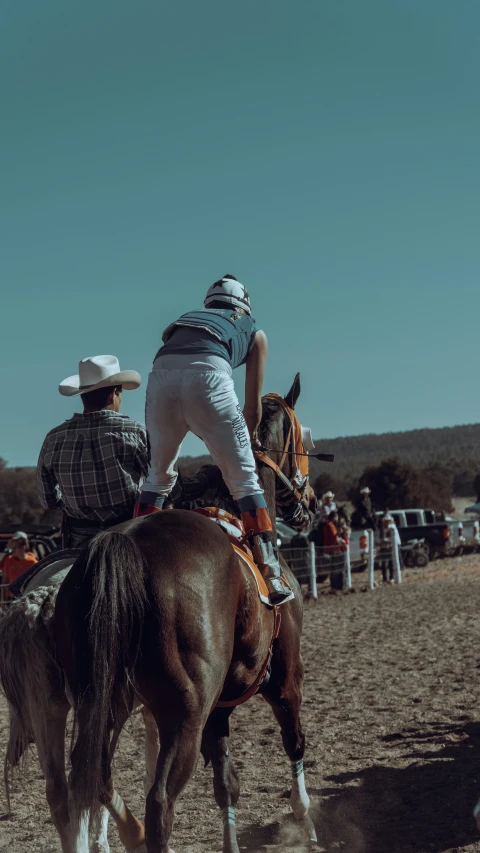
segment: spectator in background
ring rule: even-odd
[[[29,550],[29,542],[27,534],[22,531],[17,531],[7,543],[7,548],[0,560],[0,569],[2,573],[2,584],[9,584],[38,562],[37,558],[33,552]]]
[[[327,521],[330,515],[337,510],[336,504],[334,501],[334,492],[328,491],[322,495],[321,502],[321,506],[318,514],[318,518],[319,522],[323,522]]]
[[[323,532],[323,541],[324,549],[326,554],[340,553],[346,550],[346,544],[344,539],[339,534],[338,527],[339,519],[337,511],[333,511],[329,516],[327,521],[325,522]]]
[[[358,502],[352,516],[352,526],[356,529],[370,529],[375,531],[377,526],[377,520],[372,507],[370,495],[371,491],[369,487],[364,487],[360,490]]]
[[[380,564],[383,582],[394,583],[394,572],[393,549],[397,548],[400,562],[400,548],[401,542],[399,533],[394,521],[388,509],[386,509],[381,519],[379,533],[380,531]]]
[[[308,541],[307,536],[301,533],[297,533],[291,538],[289,546],[290,548],[301,549],[306,549],[308,546]]]
[[[349,514],[345,506],[340,506],[338,510],[338,517],[337,530],[338,534],[345,543],[347,547],[350,541],[351,531],[350,519]]]
[[[301,533],[296,533],[291,539],[288,547],[294,551],[284,555],[289,565],[292,569],[301,583],[308,578],[310,566],[308,551],[308,541],[307,536]]]

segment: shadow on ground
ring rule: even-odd
[[[311,790],[312,812],[318,836],[318,848],[329,853],[409,853],[441,853],[459,850],[480,840],[473,821],[472,811],[480,793],[480,723],[452,725],[432,722],[424,724],[421,729],[411,728],[382,738],[385,747],[403,748],[402,757],[410,762],[404,767],[388,766],[388,756],[385,764],[376,764],[354,773],[345,773],[327,777],[334,786]],[[274,824],[261,827],[251,826],[239,835],[239,845],[249,851],[257,851],[273,845],[301,849],[305,847],[301,832],[295,833],[289,820],[284,825]]]

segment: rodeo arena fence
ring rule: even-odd
[[[373,590],[375,586],[374,576],[376,563],[380,564],[385,580],[388,573],[393,583],[401,583],[402,579],[401,559],[398,544],[394,541],[389,542],[387,550],[384,546],[380,551],[376,551],[374,531],[368,530],[368,551],[361,560],[352,559],[351,546],[318,546],[311,542],[305,547],[283,546],[280,552],[301,585],[308,585],[310,595],[316,600],[318,596],[318,584],[328,580],[332,589],[346,591],[352,587],[352,571],[367,571],[368,587]]]
[[[302,547],[283,546],[280,552],[301,585],[307,585],[311,596],[316,600],[318,596],[318,584],[329,580],[332,589],[346,591],[352,587],[352,571],[367,571],[367,582],[370,589],[375,587],[374,573],[377,561],[384,572],[384,580],[388,572],[393,582],[401,583],[402,579],[401,560],[398,546],[393,540],[387,547],[376,552],[374,531],[368,531],[368,548],[361,560],[353,559],[350,546],[319,546],[311,542]],[[8,592],[8,585],[0,583],[0,611],[14,600]]]

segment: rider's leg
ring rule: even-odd
[[[174,468],[180,452],[182,442],[188,430],[182,413],[181,402],[181,371],[153,370],[149,376],[146,397],[146,424],[150,445],[150,464],[147,478],[143,485],[134,510],[134,518],[161,510],[166,498],[173,489],[178,475]]]
[[[262,570],[268,586],[272,603],[279,605],[293,596],[293,592],[280,581],[281,572],[273,536],[272,525],[263,493],[259,483],[249,434],[228,369],[203,373],[192,378],[191,387],[183,402],[183,410],[189,429],[203,439],[214,461],[221,470],[225,481],[233,497],[239,504],[246,529],[252,531],[252,549],[257,562]]]
[[[253,555],[256,563],[261,568],[269,590],[269,594],[272,604],[281,604],[294,597],[293,591],[280,580],[281,568],[278,559],[278,553],[275,545],[272,524],[263,495],[250,495],[238,500],[241,511],[243,524],[246,532],[251,531],[250,541]]]

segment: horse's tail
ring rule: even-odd
[[[139,548],[129,536],[117,531],[107,531],[94,539],[72,568],[72,580],[79,584],[74,600],[70,602],[69,612],[73,622],[70,628],[76,651],[74,663],[75,683],[70,685],[75,695],[75,728],[77,735],[74,752],[78,760],[72,760],[71,782],[76,808],[97,810],[102,789],[102,773],[108,754],[111,730],[121,728],[130,710],[134,683],[134,670],[139,651],[146,604],[146,562]]]

